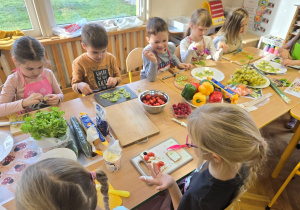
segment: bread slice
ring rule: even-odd
[[[180,160],[181,158],[180,154],[179,154],[175,151],[173,150],[171,150],[166,153],[169,158],[173,161],[176,162]]]

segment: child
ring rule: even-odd
[[[179,68],[184,68],[188,69],[191,67],[189,64],[181,63],[174,53],[176,48],[174,44],[168,41],[168,26],[166,22],[162,19],[158,17],[153,17],[155,18],[150,19],[148,23],[146,28],[147,32],[147,36],[146,38],[149,44],[145,48],[143,51],[143,69],[140,74],[141,79],[148,78],[149,81],[155,81],[158,73],[169,70],[171,63]]]
[[[145,179],[145,177],[140,177],[141,180],[157,185],[156,189],[160,191],[168,189],[175,209],[181,210],[186,209],[192,210],[201,209],[225,209],[233,200],[238,198],[246,191],[256,178],[258,170],[262,164],[266,157],[267,144],[260,133],[249,113],[243,109],[235,105],[227,104],[210,104],[199,107],[190,114],[187,125],[188,131],[187,142],[187,146],[193,147],[195,153],[199,160],[199,167],[187,178],[184,181],[183,196],[176,183],[170,175],[164,174],[159,171],[156,164],[148,165],[153,179]],[[202,160],[207,160],[201,166]]]
[[[96,179],[101,185],[101,192],[103,196],[104,205],[106,210],[109,210],[109,202],[108,189],[109,189],[107,176],[104,172],[98,169],[96,172],[90,172],[80,164],[75,161],[63,158],[49,158],[51,159],[46,159],[39,162],[26,168],[17,185],[15,193],[17,209],[28,210],[41,209],[46,210],[65,209],[63,210],[72,209],[85,209],[89,210],[102,209],[97,206],[97,193],[94,180]]]
[[[247,11],[245,9],[241,8],[237,8],[232,10],[231,10],[226,18],[225,22],[217,34],[213,41],[218,51],[221,47],[222,48],[224,49],[224,53],[230,53],[237,50],[242,49],[242,38],[247,26],[249,19],[249,15]]]
[[[0,95],[0,118],[24,110],[29,111],[36,110],[47,106],[59,104],[63,99],[63,94],[52,71],[43,67],[46,65],[45,54],[45,50],[42,44],[35,38],[27,36],[23,36],[15,41],[12,47],[12,59],[17,68],[13,74],[9,75],[4,85]]]
[[[75,92],[85,94],[85,95],[93,93],[93,90],[101,91],[106,89],[109,87],[114,87],[118,85],[121,81],[120,73],[117,64],[116,58],[112,54],[107,52],[108,40],[108,36],[106,31],[104,27],[98,24],[92,23],[87,23],[83,28],[81,33],[82,41],[82,46],[87,52],[83,54],[76,58],[73,62],[72,69],[73,69],[72,76],[72,87]]]
[[[209,36],[205,36],[205,34],[212,24],[212,20],[210,15],[208,11],[204,9],[198,9],[193,12],[191,19],[190,26],[186,32],[186,36],[180,43],[180,50],[181,60],[184,62],[191,63],[199,61],[203,59],[206,59],[207,55],[211,54],[211,55],[214,60],[218,60],[222,54],[222,50],[217,52],[212,40]]]
[[[300,65],[300,31],[297,35],[286,44],[278,50],[280,58],[281,56],[283,60],[282,59],[281,65],[286,66]],[[290,121],[285,125],[286,128],[291,129],[294,127],[297,122],[297,119],[292,117],[290,117]]]

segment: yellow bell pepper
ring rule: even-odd
[[[209,96],[214,90],[214,88],[212,84],[208,82],[206,82],[202,83],[198,88],[198,91],[204,95]]]
[[[196,106],[200,106],[206,103],[206,96],[199,92],[197,93],[193,96],[192,104]]]

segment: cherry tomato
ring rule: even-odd
[[[148,100],[152,97],[150,95],[146,95],[145,99],[146,97],[146,100]]]
[[[151,156],[145,155],[144,158],[145,161],[148,161],[150,157]]]
[[[152,152],[148,152],[147,154],[150,158],[151,156],[155,157],[155,154]]]

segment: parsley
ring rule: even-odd
[[[41,140],[42,137],[52,137],[57,138],[61,137],[65,135],[67,131],[67,127],[66,120],[61,116],[66,112],[62,111],[61,110],[60,112],[58,107],[51,107],[52,112],[47,111],[41,112],[36,112],[33,119],[31,116],[25,118],[25,122],[23,123],[21,127],[21,131],[25,133],[30,133],[31,136],[36,140]]]

